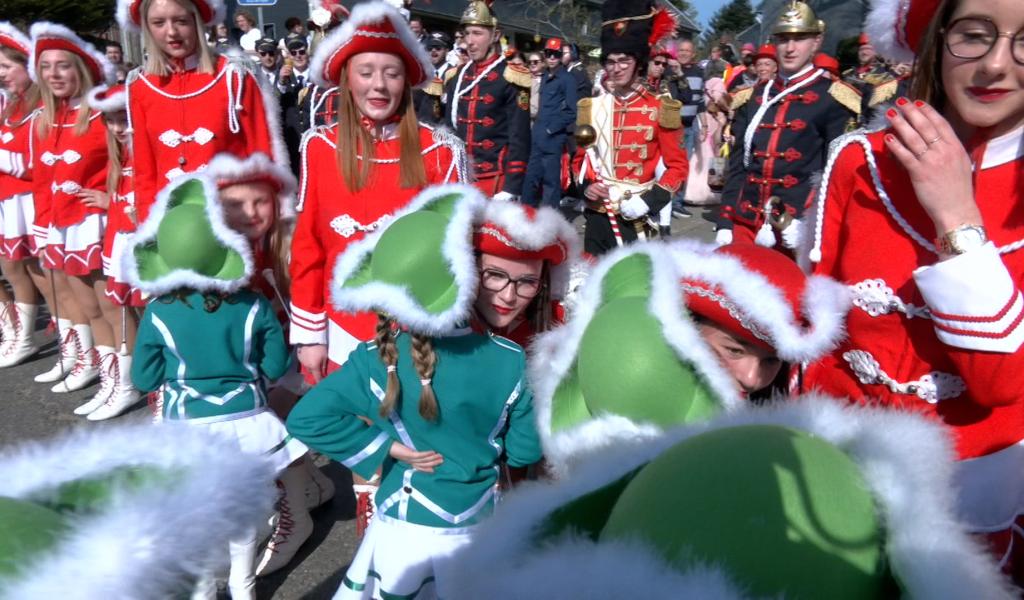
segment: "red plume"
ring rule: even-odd
[[[661,41],[674,35],[678,26],[678,21],[675,14],[663,7],[657,9],[652,20],[652,29],[648,40],[650,46],[657,46]]]

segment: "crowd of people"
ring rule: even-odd
[[[69,410],[93,422],[115,418],[148,399],[156,427],[195,426],[275,473],[275,511],[222,539],[231,598],[253,598],[255,578],[285,567],[313,533],[313,511],[337,492],[309,455],[319,452],[352,470],[360,544],[336,597],[601,597],[646,596],[1013,597],[1024,580],[1024,400],[1012,374],[1024,340],[1020,200],[1024,175],[1024,21],[1013,0],[916,0],[873,7],[858,43],[858,65],[844,72],[822,49],[825,25],[807,4],[794,0],[770,27],[770,43],[714,46],[705,61],[654,0],[603,2],[600,58],[589,66],[578,45],[554,37],[526,54],[502,45],[501,23],[489,1],[470,0],[455,32],[428,32],[403,2],[327,3],[278,40],[264,37],[244,9],[232,15],[241,36],[230,38],[221,0],[117,0],[120,27],[141,34],[144,63],[131,69],[119,43],[97,48],[61,23],[0,24],[0,269],[0,370],[34,360],[53,334],[58,348],[54,364],[34,378],[60,395],[96,387],[86,402]],[[671,219],[716,204],[714,245],[673,237]],[[183,586],[197,598],[217,597],[218,560],[185,572]]]

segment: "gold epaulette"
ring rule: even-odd
[[[851,85],[841,81],[834,81],[828,89],[830,95],[842,105],[855,114],[860,115],[862,95],[856,88]]]
[[[891,73],[883,72],[881,73],[871,73],[863,77],[862,80],[866,83],[872,86],[877,86],[883,84],[888,81],[894,79]]]
[[[435,77],[425,86],[423,88],[424,93],[430,96],[438,97],[442,96],[444,91],[443,87],[444,85],[440,78]]]
[[[681,119],[681,114],[682,102],[669,97],[660,97],[659,118],[659,124],[662,128],[671,130],[678,129],[682,126]]]
[[[753,94],[754,86],[748,86],[737,90],[732,93],[732,100],[729,109],[734,111],[742,107],[745,103],[749,101]]]
[[[519,87],[530,89],[532,84],[532,75],[526,67],[514,64],[507,64],[504,73],[504,78],[509,82]]]
[[[577,104],[577,117],[576,122],[577,126],[586,125],[591,125],[591,118],[592,98],[587,97],[579,100]]]
[[[869,103],[868,103],[870,107],[874,107],[886,102],[896,95],[898,89],[899,79],[893,79],[874,87]]]
[[[451,68],[446,71],[444,78],[444,82],[445,84],[457,75],[459,68]]]

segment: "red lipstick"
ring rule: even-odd
[[[1011,91],[1010,90],[999,88],[968,87],[967,90],[970,95],[982,102],[994,102],[1002,98]]]

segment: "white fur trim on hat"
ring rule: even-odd
[[[534,393],[534,404],[546,460],[557,475],[569,472],[577,459],[601,448],[610,447],[629,439],[645,439],[660,435],[662,428],[648,423],[637,423],[621,415],[604,414],[557,433],[551,432],[552,402],[557,389],[577,359],[580,343],[588,326],[603,303],[603,280],[611,268],[627,257],[639,254],[648,256],[652,265],[652,292],[648,302],[649,312],[661,323],[664,338],[681,360],[691,364],[704,382],[727,410],[735,409],[744,403],[733,380],[707,345],[687,313],[675,263],[683,259],[684,247],[678,247],[671,251],[665,243],[647,243],[621,247],[605,256],[596,264],[579,294],[574,315],[563,325],[535,337],[531,346],[528,370]],[[712,252],[714,246],[695,245],[689,260],[699,261]],[[636,401],[643,401],[643,394],[639,393]]]
[[[239,181],[247,181],[261,176],[268,177],[276,181],[280,189],[278,194],[279,212],[279,218],[286,219],[291,219],[295,217],[295,196],[297,188],[297,182],[290,169],[273,161],[265,154],[261,152],[257,152],[244,159],[229,153],[220,153],[213,157],[204,170],[204,174],[210,176],[219,186],[222,182]]]
[[[23,32],[8,21],[0,21],[0,35],[10,37],[14,42],[22,47],[25,54],[31,54],[32,50],[32,43],[29,37],[24,34]]]
[[[872,45],[880,56],[898,62],[913,63],[915,59],[915,49],[908,46],[905,36],[906,17],[908,6],[912,0],[872,0],[870,10],[865,18],[864,29]]]
[[[33,23],[30,29],[30,34],[32,42],[32,53],[29,60],[28,69],[30,77],[35,83],[39,82],[36,66],[39,58],[36,48],[39,38],[60,38],[72,44],[98,64],[103,79],[92,83],[97,86],[104,84],[111,85],[116,82],[116,71],[114,65],[101,53],[96,50],[93,45],[81,38],[70,29],[60,24],[44,21]]]
[[[353,40],[356,30],[366,24],[379,22],[385,18],[390,20],[401,42],[420,65],[426,75],[425,80],[420,86],[430,83],[433,68],[430,57],[411,31],[407,22],[393,7],[381,0],[358,3],[351,11],[351,15],[340,26],[317,45],[310,64],[311,77],[316,84],[325,88],[335,86],[338,82],[326,81],[323,71],[337,51]]]
[[[381,311],[393,316],[398,322],[414,331],[431,335],[445,334],[464,324],[470,315],[477,288],[478,276],[471,235],[474,221],[486,200],[475,187],[464,184],[448,184],[426,188],[384,226],[349,246],[337,259],[331,283],[331,295],[333,303],[339,310],[351,312],[366,311]],[[439,314],[427,312],[405,287],[374,281],[356,288],[344,288],[343,284],[358,271],[371,254],[379,239],[396,220],[419,210],[452,193],[461,196],[452,213],[441,249],[452,273],[457,287],[456,299],[452,307]]]
[[[100,99],[100,95],[106,95],[111,86],[105,85],[101,85],[92,88],[87,95],[87,103],[89,107],[100,111],[104,113],[112,113],[127,110],[127,92],[123,89],[113,94]]]
[[[168,423],[80,429],[45,443],[34,442],[6,450],[0,458],[0,477],[4,482],[4,496],[33,500],[65,483],[108,475],[116,469],[136,467],[162,469],[170,476],[165,482],[141,487],[116,486],[106,506],[94,514],[81,515],[71,522],[72,528],[60,537],[55,546],[34,558],[15,578],[4,580],[4,598],[169,598],[188,588],[200,576],[226,562],[228,541],[237,537],[272,511],[274,467],[262,457],[243,454],[234,445],[190,425]]]
[[[130,9],[133,4],[141,4],[143,0],[117,0],[116,17],[118,22],[122,29],[134,33],[141,33],[140,26],[131,17]],[[211,18],[202,23],[207,27],[211,27],[217,24],[224,22],[226,17],[226,8],[225,3],[221,0],[198,0],[204,3],[210,8]],[[205,42],[200,38],[200,43]]]
[[[843,450],[860,468],[878,507],[887,534],[886,551],[892,570],[910,598],[1005,599],[1016,597],[990,554],[955,515],[954,452],[944,427],[920,416],[903,412],[851,405],[818,395],[809,395],[789,402],[744,409],[672,430],[657,439],[621,443],[587,458],[570,477],[554,484],[524,484],[504,500],[499,510],[475,532],[471,543],[450,559],[458,567],[452,589],[490,591],[485,596],[498,599],[528,598],[532,599],[561,598],[577,584],[597,591],[587,598],[618,598],[622,595],[600,593],[604,589],[617,590],[621,579],[635,584],[638,591],[660,589],[661,583],[680,576],[674,569],[659,576],[630,561],[620,568],[574,570],[562,567],[560,549],[565,549],[567,565],[579,565],[579,545],[589,543],[594,550],[608,542],[578,542],[566,537],[535,543],[538,528],[553,511],[620,478],[683,441],[709,431],[748,425],[779,425],[808,432]],[[520,569],[535,573],[534,559],[543,551],[548,567],[545,577],[516,577]],[[493,580],[496,563],[514,585],[485,587]],[[742,583],[742,574],[724,574],[735,582]],[[683,572],[689,574],[704,570],[699,567]],[[664,482],[667,487],[685,482]]]
[[[522,205],[515,202],[486,202],[482,215],[477,221],[477,226],[486,222],[491,222],[497,225],[510,236],[516,245],[526,250],[539,250],[560,242],[564,246],[567,256],[559,265],[552,267],[550,273],[552,298],[557,299],[564,297],[568,290],[570,274],[573,268],[582,257],[582,240],[575,227],[556,210],[549,207],[536,208],[533,219],[528,218]]]
[[[719,252],[700,252],[702,260],[693,260],[694,245],[685,241],[670,244],[681,279],[702,281],[721,290],[731,303],[742,312],[742,317],[753,323],[758,330],[766,332],[779,357],[788,362],[795,363],[816,360],[835,348],[845,334],[845,319],[851,305],[850,293],[846,286],[826,276],[809,276],[803,291],[799,311],[810,325],[806,327],[794,321],[794,310],[784,292],[772,284],[766,277],[744,265],[738,258]]]
[[[159,192],[147,218],[130,238],[121,259],[124,273],[132,286],[152,296],[159,296],[181,288],[188,288],[202,291],[213,290],[231,294],[246,285],[254,270],[254,264],[250,242],[240,233],[232,229],[226,224],[216,182],[204,172],[183,174],[171,181]],[[138,265],[134,255],[135,248],[156,239],[160,225],[167,211],[167,206],[174,191],[183,184],[194,179],[202,183],[206,198],[205,209],[214,234],[219,241],[240,254],[244,264],[244,275],[236,280],[228,281],[209,277],[188,269],[176,269],[155,281],[142,281],[139,276]]]

